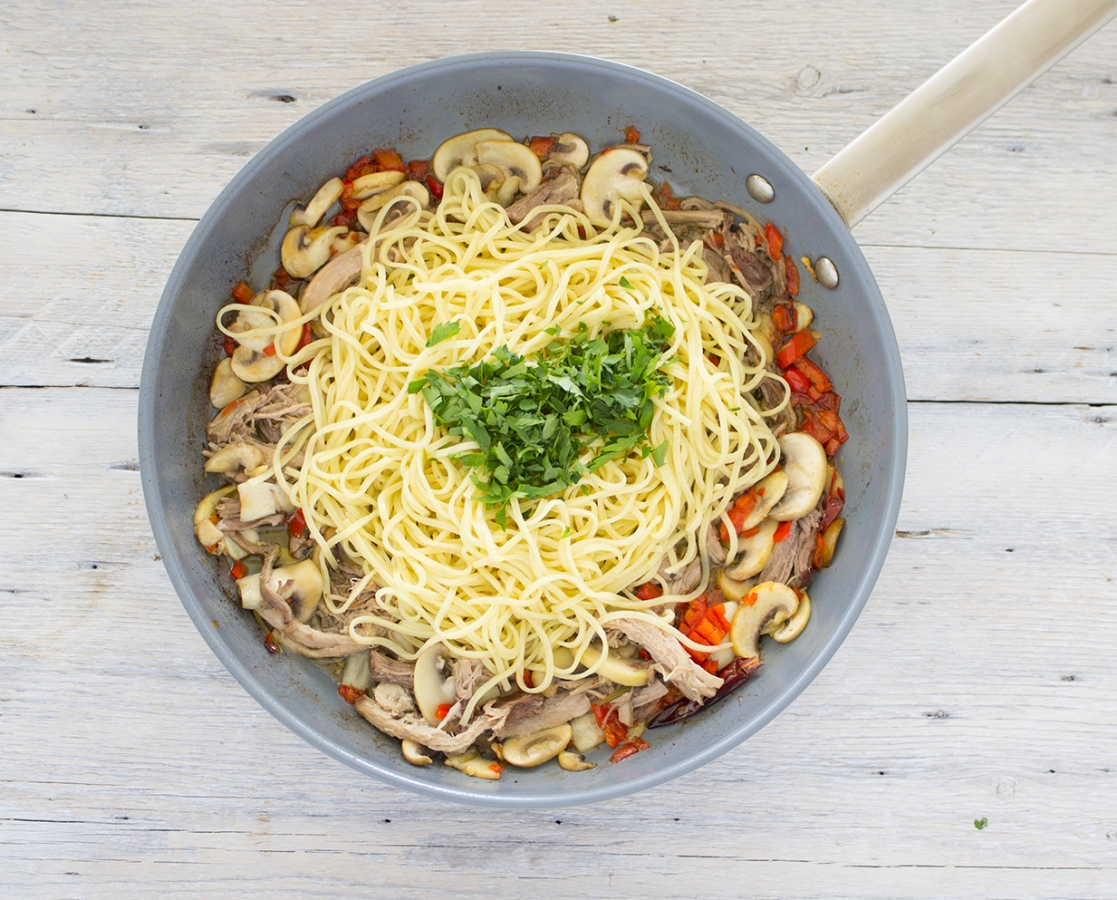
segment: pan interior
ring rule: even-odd
[[[241,684],[270,712],[314,745],[356,769],[411,790],[455,800],[489,806],[554,807],[623,795],[671,779],[727,751],[771,720],[812,680],[843,640],[870,594],[891,539],[901,496],[907,433],[905,396],[896,342],[882,299],[864,258],[838,217],[807,177],[756,131],[707,99],[664,79],[606,61],[559,54],[506,52],[459,57],[416,66],[368,83],[332,101],[288,129],[257,155],[218,197],[189,240],[168,282],[155,317],[144,363],[140,403],[140,456],[145,496],[155,536],[175,589],[206,641]],[[271,272],[279,255],[270,237],[288,203],[310,197],[323,182],[375,147],[395,146],[405,158],[427,158],[444,137],[482,126],[500,127],[516,137],[574,130],[596,148],[621,141],[626,125],[635,125],[653,150],[652,178],[669,180],[677,192],[728,200],[781,227],[792,258],[828,256],[842,275],[837,290],[824,290],[803,271],[800,299],[813,307],[822,339],[815,353],[844,397],[842,413],[851,437],[839,454],[847,490],[846,526],[834,565],[820,574],[812,588],[812,621],[802,636],[784,647],[767,642],[764,668],[733,697],[683,724],[653,732],[651,748],[624,762],[574,774],[552,766],[508,772],[499,782],[480,782],[441,765],[414,768],[401,759],[397,743],[369,726],[337,696],[334,683],[314,666],[290,653],[268,655],[255,621],[239,609],[232,583],[192,537],[192,509],[210,485],[202,476],[200,453],[209,416],[208,379],[217,358],[212,325],[232,286],[250,271]],[[775,200],[764,207],[751,200],[743,185],[752,173],[762,174],[775,187]]]

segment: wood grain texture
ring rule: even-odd
[[[1117,66],[1117,27],[1105,28],[856,229],[892,313],[912,401],[908,483],[893,548],[867,609],[834,660],[787,712],[745,744],[699,771],[634,797],[560,811],[478,812],[406,794],[356,775],[295,737],[258,707],[217,662],[173,595],[147,523],[136,465],[135,407],[146,335],[165,280],[196,219],[242,165],[282,129],[338,93],[409,63],[499,46],[589,53],[644,67],[697,89],[759,128],[809,173],[1015,5],[1015,0],[868,3],[842,0],[526,4],[406,2],[310,4],[291,2],[38,3],[0,6],[0,231],[9,255],[0,272],[0,538],[0,748],[0,895],[31,898],[431,896],[897,898],[1113,898],[1117,881],[1117,521]]]

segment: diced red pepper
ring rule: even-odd
[[[795,332],[796,320],[796,312],[794,307],[783,304],[775,306],[772,312],[773,325],[783,334],[789,334]]]
[[[755,592],[751,592],[742,597],[741,602],[748,606],[754,606],[758,598],[758,594]]]
[[[844,506],[844,491],[839,488],[833,488],[829,494],[823,509],[823,515],[819,527],[819,533],[825,532],[830,525],[840,514]]]
[[[265,647],[269,653],[279,653],[281,648],[275,640],[273,631],[268,631],[265,636],[264,643]]]
[[[375,167],[372,163],[371,157],[366,155],[360,158],[347,170],[344,181],[350,182],[349,187],[351,193],[351,182],[362,176],[376,171]],[[343,192],[343,197],[348,196]]]
[[[606,741],[610,747],[615,748],[627,738],[627,727],[620,722],[618,714],[611,704],[603,704],[591,705],[598,727],[605,731]]]
[[[494,762],[495,763],[490,764],[488,768],[495,773],[499,775],[503,771],[503,767],[498,763]]]
[[[790,532],[792,523],[789,521],[783,521],[777,527],[772,538],[775,544],[781,542],[787,538]]]
[[[272,276],[273,283],[280,289],[284,288],[289,283],[291,279],[289,274],[281,264],[275,271]]]
[[[232,356],[237,348],[238,344],[237,342],[230,338],[226,338],[223,343],[223,349],[227,356]]]
[[[230,571],[230,575],[234,580],[238,580],[244,577],[247,573],[247,568],[243,561],[238,560],[232,567]]]
[[[552,150],[556,142],[556,138],[552,136],[531,136],[529,143],[529,147],[536,156],[540,158],[546,157]]]
[[[784,256],[786,274],[785,291],[788,296],[792,297],[796,297],[800,288],[800,278],[797,266],[791,256]]]
[[[395,149],[389,148],[379,148],[372,151],[373,161],[380,171],[392,171],[407,172],[407,168],[401,156]]]
[[[439,200],[443,197],[444,189],[443,184],[436,179],[435,179],[433,175],[428,175],[425,179],[424,183],[425,183],[432,196],[435,200]]]
[[[629,125],[624,128],[625,142],[634,144],[640,142],[640,132],[634,125]]]
[[[616,749],[610,758],[610,762],[617,763],[639,752],[648,748],[650,744],[640,738],[636,738],[626,742]]]
[[[299,536],[307,529],[305,517],[302,509],[298,507],[289,518],[287,522],[287,530],[290,536]]]
[[[310,322],[304,323],[297,350],[301,350],[314,341],[314,337],[313,330]]]
[[[525,669],[523,673],[523,679],[525,686],[529,688],[533,688],[534,684],[532,675],[530,671]]]
[[[679,209],[681,204],[680,199],[675,196],[673,188],[668,182],[664,181],[660,186],[659,195],[659,200],[661,208],[670,210]]]
[[[274,343],[265,346],[262,352],[266,356],[271,357],[275,355],[277,351]]]
[[[820,368],[805,356],[802,356],[793,363],[794,367],[799,370],[802,374],[808,377],[813,385],[819,392],[824,393],[832,390],[833,386],[830,380],[821,368]]]
[[[795,367],[790,367],[784,371],[784,376],[790,386],[794,392],[803,393],[807,393],[812,385],[810,379]]]
[[[638,599],[646,601],[658,598],[663,595],[663,590],[661,586],[652,580],[639,586],[634,593]]]
[[[815,346],[817,339],[809,329],[803,329],[793,335],[782,345],[777,353],[776,360],[777,364],[781,369],[785,369]]]
[[[783,243],[783,239],[781,234],[777,228],[769,221],[765,226],[765,236],[768,246],[768,252],[773,261],[778,261],[781,255]]]
[[[407,165],[408,173],[411,178],[417,181],[422,181],[427,177],[430,172],[430,162],[426,160],[410,160]]]
[[[351,705],[355,704],[358,699],[367,693],[363,690],[359,689],[354,686],[346,684],[340,684],[337,690],[338,694],[347,703]]]
[[[440,721],[446,718],[451,708],[451,704],[441,704],[436,707],[435,716]]]
[[[233,298],[238,302],[244,304],[249,304],[255,298],[255,293],[247,283],[241,281],[233,288],[232,293]]]

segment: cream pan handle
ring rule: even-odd
[[[1029,0],[944,67],[811,176],[849,226],[853,226],[1031,82],[1117,15],[1117,0]]]

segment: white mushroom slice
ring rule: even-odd
[[[219,553],[224,542],[225,535],[217,527],[213,520],[216,516],[215,512],[216,506],[220,500],[230,496],[237,489],[232,485],[227,485],[203,497],[196,507],[193,518],[194,532],[198,540],[207,551],[214,554]]]
[[[247,390],[247,385],[237,377],[232,368],[232,361],[231,357],[225,357],[219,362],[214,371],[210,387],[210,401],[215,408],[223,409],[230,403],[242,396]]]
[[[532,734],[506,738],[502,746],[502,756],[509,764],[522,768],[531,768],[552,760],[569,745],[572,739],[572,727],[569,722],[561,725],[539,731]]]
[[[589,712],[572,720],[570,724],[572,728],[572,739],[574,746],[579,753],[585,753],[595,748],[605,741],[606,736],[604,730],[597,725],[595,713]]]
[[[246,481],[237,486],[241,506],[240,517],[243,522],[252,522],[282,512],[291,512],[295,509],[285,494],[275,483],[267,481]]]
[[[402,739],[401,744],[402,754],[405,760],[413,765],[420,766],[428,765],[432,763],[432,758],[426,755],[422,746],[416,742],[408,739]]]
[[[363,202],[358,208],[358,218],[361,224],[367,231],[371,232],[374,224],[376,211],[402,197],[409,197],[414,199],[422,209],[430,203],[430,194],[427,188],[418,182],[412,181],[406,181],[395,187],[373,196]]]
[[[801,634],[808,622],[811,614],[811,607],[809,597],[804,591],[799,593],[799,605],[794,615],[777,628],[769,627],[768,633],[778,642],[783,643],[789,642]]]
[[[728,599],[735,601],[739,601],[751,591],[756,586],[756,578],[751,578],[741,581],[731,579],[723,568],[717,572],[717,586]]]
[[[797,300],[794,304],[795,314],[795,331],[800,331],[809,327],[813,320],[813,310],[807,305]]]
[[[297,206],[290,216],[288,223],[290,227],[300,226],[316,227],[329,208],[336,202],[343,192],[344,186],[341,178],[334,177],[323,184],[312,199],[305,207]]]
[[[550,161],[571,166],[580,170],[589,160],[589,149],[585,140],[576,134],[568,132],[557,136],[556,141],[548,155]]]
[[[387,171],[383,172],[373,173],[355,179],[352,184],[351,199],[362,200],[400,184],[405,179],[405,173],[397,171]]]
[[[335,255],[344,253],[358,245],[364,238],[365,236],[355,231],[351,231],[345,234],[335,237],[331,243],[331,249],[334,251]]]
[[[617,684],[628,686],[642,686],[649,682],[651,667],[641,661],[625,659],[607,650],[603,655],[600,643],[595,642],[587,646],[581,657],[582,664],[588,669],[598,665],[596,672],[600,677],[605,678]]]
[[[462,754],[452,755],[447,755],[444,764],[452,767],[472,777],[490,780],[498,780],[500,776],[500,765],[481,757],[476,749],[471,749]]]
[[[568,771],[582,771],[595,768],[596,764],[587,761],[582,754],[570,751],[563,751],[558,754],[558,763],[561,768]]]
[[[433,174],[440,182],[445,182],[451,171],[459,166],[472,166],[478,163],[475,146],[479,141],[500,140],[511,140],[511,136],[497,129],[485,128],[460,134],[446,140],[436,149],[431,162]]]
[[[779,523],[774,519],[766,518],[756,526],[760,529],[758,533],[750,537],[738,539],[738,554],[732,567],[727,567],[725,571],[729,579],[739,583],[759,573],[767,564],[774,547],[774,535]]]
[[[751,488],[757,497],[757,502],[743,521],[740,531],[747,531],[759,525],[764,519],[768,517],[771,511],[781,500],[789,486],[789,475],[782,470],[778,470],[771,473]]]
[[[290,228],[281,245],[281,261],[285,269],[292,277],[300,279],[307,278],[324,265],[330,259],[330,246],[333,238],[348,231],[346,225],[312,229],[305,225]]]
[[[742,601],[731,621],[729,636],[734,652],[741,657],[759,657],[759,638],[767,630],[784,622],[795,614],[799,602],[797,594],[787,585],[776,582],[766,582],[755,587]]]
[[[323,594],[323,579],[320,571],[309,559],[294,564],[273,569],[267,583],[269,588],[276,593],[291,591],[291,595],[287,600],[293,616],[305,625],[312,617]],[[251,610],[262,609],[263,603],[260,581],[261,573],[255,573],[236,580],[243,608]]]
[[[232,370],[243,381],[250,383],[259,383],[267,381],[274,377],[281,371],[285,364],[277,355],[269,355],[242,345],[237,347],[232,358]]]
[[[511,140],[489,140],[476,142],[475,148],[479,165],[494,165],[506,173],[502,196],[502,201],[506,195],[510,204],[516,190],[525,194],[537,188],[542,181],[542,167],[539,159],[529,147]]]
[[[440,721],[436,712],[440,706],[454,704],[457,699],[452,672],[444,675],[440,665],[446,650],[445,644],[437,643],[426,648],[416,659],[414,674],[414,694],[420,712],[429,725],[437,727]]]
[[[339,684],[349,685],[359,690],[368,691],[372,683],[369,650],[363,651],[351,654],[346,658]],[[317,569],[318,564],[316,560],[314,563]]]
[[[286,292],[279,290],[270,290],[257,294],[250,306],[270,309],[278,315],[281,322],[285,324],[293,322],[302,315],[298,302]],[[290,356],[297,349],[302,333],[302,325],[295,325],[281,331],[269,340],[282,354]],[[273,324],[270,319],[268,324]]]
[[[771,509],[770,514],[773,518],[782,521],[799,519],[813,510],[821,497],[827,481],[828,465],[825,449],[815,438],[802,432],[793,432],[782,436],[778,440],[781,450],[781,462],[788,478],[788,486],[779,503]]]
[[[845,522],[844,518],[839,517],[834,520],[821,535],[821,546],[816,550],[813,561],[817,569],[828,568],[832,563],[837,541]]]
[[[617,204],[622,199],[641,207],[643,199],[641,186],[648,173],[648,162],[640,152],[624,147],[614,147],[601,154],[590,167],[583,181],[580,195],[587,216],[594,222],[607,223],[611,221]]]
[[[264,464],[264,454],[257,446],[242,442],[228,444],[221,448],[208,459],[204,467],[206,472],[232,475],[239,469],[248,472]]]

